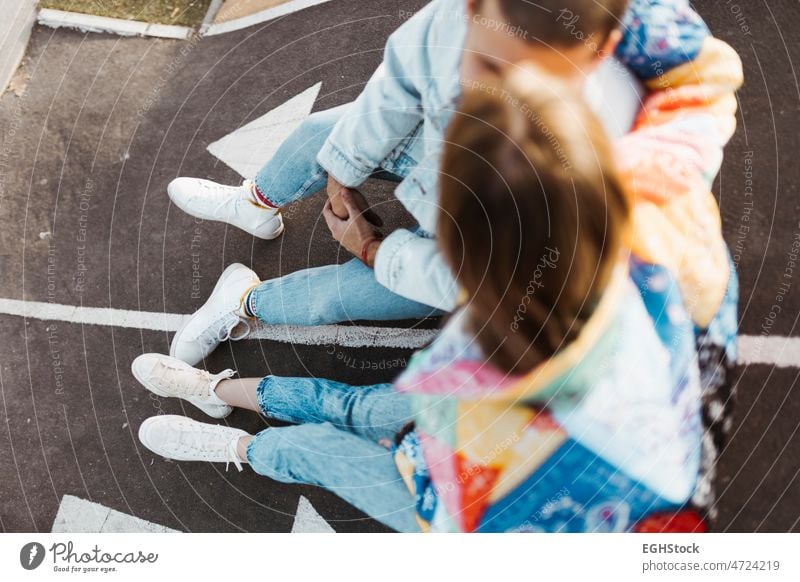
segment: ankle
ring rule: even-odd
[[[254,285],[245,292],[240,301],[240,305],[237,314],[248,319],[256,319],[255,304],[255,291],[258,286]]]
[[[248,185],[249,194],[252,202],[258,206],[269,209],[278,211],[279,207],[270,202],[263,194],[256,184],[255,182],[250,182]]]
[[[248,463],[247,453],[249,446],[252,441],[254,437],[251,435],[246,435],[248,436],[237,437],[233,445],[233,449],[236,453],[241,463]]]
[[[227,375],[227,377],[219,378],[211,384],[209,391],[209,403],[221,406],[232,406],[222,397],[225,393],[224,388],[220,391],[220,387],[229,382],[232,382],[231,378],[234,374],[232,370],[227,370],[222,373]]]

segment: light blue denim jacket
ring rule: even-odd
[[[434,240],[438,207],[438,174],[445,129],[458,103],[463,88],[458,74],[468,21],[464,0],[433,0],[395,31],[387,41],[383,61],[353,105],[335,127],[316,158],[319,164],[346,187],[358,187],[378,169],[388,170],[404,178],[395,191],[396,196],[417,221],[420,228],[415,231],[400,229],[391,233],[380,246],[375,265],[375,274],[379,282],[399,295],[448,311],[455,306],[457,286]],[[688,5],[688,0],[634,0],[622,24],[623,38],[615,56],[641,79],[651,78],[695,57],[708,31],[702,21]],[[638,106],[638,86],[608,59],[597,78],[587,84],[591,105],[602,113],[612,135],[627,131]],[[597,98],[604,89],[608,93],[604,98]]]

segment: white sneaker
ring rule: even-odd
[[[280,210],[263,207],[254,201],[251,193],[252,181],[247,180],[240,186],[226,186],[207,180],[195,178],[180,177],[173,180],[168,186],[168,195],[175,205],[188,214],[205,220],[225,222],[243,230],[258,238],[270,240],[279,236],[285,230]]]
[[[232,370],[228,369],[218,374],[211,374],[206,371],[197,369],[175,358],[160,354],[151,353],[138,356],[131,365],[132,373],[140,383],[152,392],[160,396],[181,398],[191,403],[213,418],[221,419],[232,413],[232,408],[216,396],[214,390],[220,381],[231,377],[236,373]]]
[[[235,263],[223,272],[207,302],[184,323],[173,338],[170,349],[170,355],[193,366],[199,363],[213,351],[221,342],[229,340],[238,341],[246,338],[250,331],[249,323],[243,312],[241,302],[248,290],[260,283],[256,274],[250,269],[241,264]],[[244,326],[244,333],[233,335],[234,328]]]
[[[247,461],[240,458],[236,450],[236,446],[240,438],[250,436],[246,431],[225,426],[200,423],[189,418],[176,415],[159,415],[145,420],[139,428],[139,438],[142,444],[153,452],[163,457],[180,461],[225,462],[227,471],[228,463],[233,463],[242,472],[242,463]]]

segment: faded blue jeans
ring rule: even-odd
[[[398,531],[405,532],[419,531],[415,516],[415,502],[395,466],[392,452],[378,443],[383,440],[392,440],[411,418],[407,396],[393,390],[390,383],[370,386],[352,386],[318,378],[290,378],[267,376],[260,382],[257,392],[260,411],[267,417],[297,425],[278,428],[269,428],[255,435],[247,450],[247,462],[259,474],[284,483],[311,484],[327,489],[375,519]]]
[[[375,279],[374,272],[356,258],[346,263],[302,270],[279,278],[263,282],[255,291],[250,305],[258,319],[268,324],[315,325],[329,324],[352,320],[383,320],[418,319],[442,314],[429,306],[403,298],[383,286]],[[259,172],[254,181],[263,195],[275,206],[282,207],[309,196],[324,188],[327,182],[327,173],[316,161],[317,154],[336,123],[350,104],[312,114],[287,138],[269,162]],[[416,163],[413,158],[414,144],[405,144],[389,156],[381,168],[376,168],[375,177],[399,182]]]

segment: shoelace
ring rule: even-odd
[[[243,472],[242,462],[240,458],[236,449],[236,444],[239,439],[237,438],[230,441],[227,446],[228,450],[228,454],[231,460],[226,462],[226,466],[225,470],[228,471],[230,463],[232,462],[239,472]]]
[[[237,342],[246,338],[250,333],[250,323],[245,319],[233,313],[229,314],[231,319],[223,321],[221,325],[217,328],[217,332],[210,335],[204,334],[201,339],[205,345],[212,346],[229,340],[233,342]],[[245,329],[244,333],[235,336],[231,333],[239,324],[244,325]]]
[[[213,376],[209,372],[202,370],[195,370],[189,373],[183,368],[163,362],[159,362],[159,366],[163,369],[160,374],[153,374],[160,377],[162,383],[175,387],[180,392],[190,396],[194,396],[207,397],[209,392],[208,388],[213,380]]]
[[[233,369],[227,369],[217,374],[212,374],[203,370],[194,370],[188,373],[186,369],[181,367],[162,362],[158,363],[164,369],[159,376],[160,381],[165,384],[175,386],[183,395],[195,397],[207,398],[211,397],[212,387],[216,380],[224,379],[233,377],[236,373]]]
[[[232,315],[237,319],[230,322],[231,323],[226,322],[220,327],[214,339],[218,344],[229,340],[232,341],[240,341],[244,339],[249,335],[251,330],[249,322],[247,320],[236,315]],[[245,325],[246,331],[240,335],[234,336],[231,332],[240,324]]]
[[[227,196],[222,196],[222,199],[214,210],[214,214],[218,214],[233,201],[232,214],[229,209],[229,215],[238,215],[239,209],[239,205],[235,203],[241,199]],[[224,190],[229,187],[211,186],[203,183],[203,187],[214,192],[215,193],[211,195],[215,197],[219,194],[215,191],[220,190]],[[240,188],[243,187],[246,189],[251,187],[253,181],[245,180]],[[242,200],[251,202],[250,197],[246,196]]]
[[[190,436],[189,441],[185,444],[191,447],[204,452],[215,453],[219,452],[221,446],[224,446],[224,454],[227,459],[226,464],[226,472],[228,471],[230,463],[233,463],[239,472],[243,471],[242,462],[236,450],[236,445],[238,438],[232,439],[223,445],[217,440],[210,440],[206,438],[207,431],[202,428],[195,427],[193,426],[191,431],[188,436]]]
[[[232,197],[219,193],[220,189],[224,193],[228,187],[224,187],[216,186],[212,187],[206,184],[203,184],[204,188],[212,191],[214,197],[220,196],[222,198],[214,210],[214,214],[219,214],[219,212],[233,201],[233,210],[232,214],[234,215],[238,214],[238,205],[236,204],[237,198]],[[246,181],[243,185],[247,185]]]

